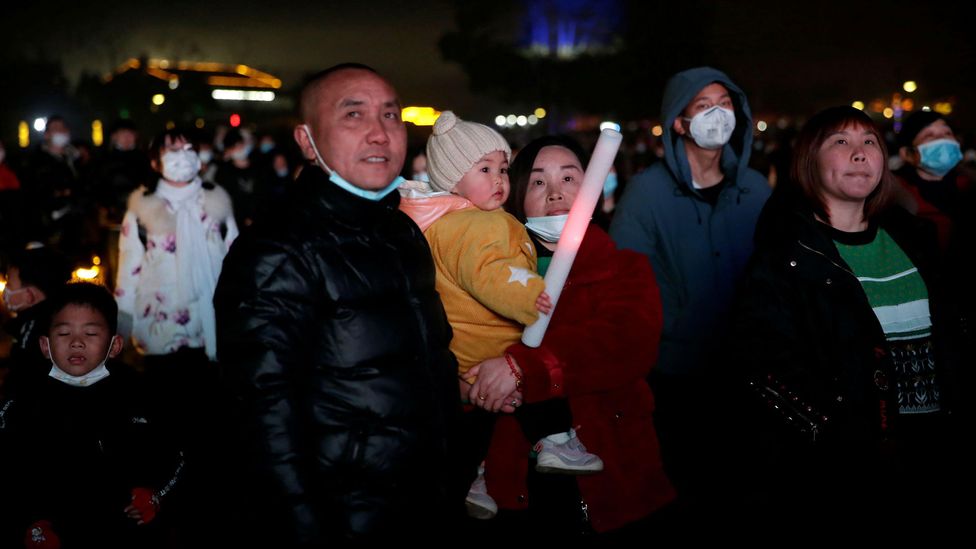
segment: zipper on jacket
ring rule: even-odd
[[[878,418],[883,440],[888,440],[890,429],[890,424],[888,420],[887,405],[887,401],[882,395],[879,401]],[[854,273],[849,269],[839,264],[825,254],[807,245],[800,240],[796,242],[802,247],[812,252],[821,256],[840,270],[849,274],[857,281],[860,286],[860,281]],[[886,342],[886,338],[879,322],[877,326],[881,334],[881,340]],[[882,389],[876,384],[876,386],[883,395],[886,390]]]
[[[834,260],[825,254],[813,248],[798,240],[797,243],[802,247],[812,252],[821,256],[833,265],[839,269],[849,274],[857,280],[857,277],[850,269],[843,266],[834,261]]]

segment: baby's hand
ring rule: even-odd
[[[538,311],[543,314],[547,315],[551,313],[552,309],[552,303],[550,297],[544,290],[537,299],[535,304]]]

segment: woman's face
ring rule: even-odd
[[[818,162],[821,186],[828,211],[832,204],[847,203],[863,203],[879,184],[883,173],[885,162],[879,142],[879,137],[873,129],[858,125],[849,125],[830,134],[820,147],[818,154]]]
[[[559,146],[547,146],[540,150],[533,165],[529,178],[524,203],[526,217],[541,217],[567,214],[576,198],[584,173],[579,159],[567,148]]]

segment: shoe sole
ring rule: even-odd
[[[598,469],[588,468],[573,468],[559,467],[540,464],[537,464],[535,468],[537,472],[548,474],[557,474],[575,476],[583,476],[596,474],[603,471],[602,466]]]
[[[480,520],[490,520],[496,516],[497,512],[473,503],[469,501],[465,502],[467,514],[470,518]]]

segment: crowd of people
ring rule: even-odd
[[[970,417],[974,298],[971,273],[976,197],[951,120],[933,111],[911,113],[896,138],[901,167],[893,174],[883,133],[867,114],[851,107],[832,107],[812,116],[797,135],[789,168],[776,171],[775,185],[751,163],[754,125],[746,94],[727,74],[705,66],[673,75],[663,93],[661,159],[619,185],[612,171],[561,292],[550,295],[544,282],[588,168],[588,151],[573,137],[550,134],[514,149],[498,131],[445,110],[404,179],[408,140],[395,87],[371,67],[348,62],[311,76],[302,90],[294,140],[303,162],[295,163],[270,137],[231,130],[212,143],[180,129],[165,130],[140,152],[134,127],[120,122],[103,157],[84,161],[63,118],[48,118],[43,144],[11,170],[0,156],[8,351],[0,371],[0,546],[18,547],[368,546],[405,540],[441,543],[620,543],[636,539],[703,539],[814,525],[825,532],[907,523],[919,534],[951,531],[966,524],[960,501],[973,485],[964,433]],[[102,254],[112,276],[102,285],[71,281],[71,253]],[[542,315],[552,317],[540,346],[528,346],[519,337]]]

